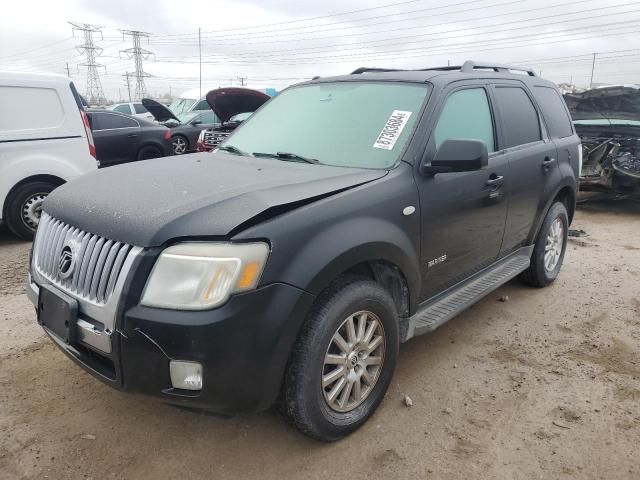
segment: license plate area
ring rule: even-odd
[[[78,304],[76,300],[62,292],[54,288],[47,285],[42,285],[39,290],[38,309],[38,323],[68,344],[75,344],[77,341],[77,326]]]

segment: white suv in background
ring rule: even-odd
[[[136,117],[153,121],[154,119],[153,115],[147,110],[142,103],[138,102],[134,102],[132,103],[121,103],[117,104],[107,107],[108,110],[131,115]]]
[[[98,168],[90,126],[80,97],[70,79],[61,75],[0,72],[0,223],[4,223],[15,234],[24,239],[31,239],[39,222],[42,204],[47,195],[56,187],[77,176]]]

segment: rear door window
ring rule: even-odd
[[[565,107],[564,101],[556,90],[549,87],[537,86],[533,88],[535,96],[540,106],[550,134],[551,138],[563,138],[573,135],[573,130],[570,117]]]
[[[485,141],[489,153],[495,152],[494,131],[492,117],[486,91],[482,88],[471,88],[454,92],[449,96],[441,113],[434,131],[436,149],[447,139],[475,139]]]
[[[139,126],[138,122],[133,119],[120,115],[103,112],[92,112],[92,130],[100,130],[138,127]]]
[[[496,102],[500,113],[503,135],[501,148],[509,148],[542,140],[539,117],[537,111],[524,89],[517,87],[496,86],[495,91]]]

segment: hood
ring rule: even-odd
[[[181,123],[180,121],[169,108],[165,106],[154,100],[148,98],[144,98],[140,101],[146,109],[151,113],[157,122],[162,123],[166,122],[170,120],[174,120],[179,123]]]
[[[369,170],[304,164],[279,160],[237,156],[222,152],[216,154],[202,153],[183,155],[178,161],[173,157],[169,157],[114,166],[84,175],[63,185],[50,194],[44,204],[44,210],[52,216],[66,223],[113,240],[144,247],[161,245],[172,238],[226,236],[241,230],[241,224],[275,215],[327,196],[383,177],[387,172],[383,170]]]
[[[210,107],[222,122],[226,122],[233,116],[239,113],[249,112],[253,112],[265,103],[271,97],[259,91],[244,88],[232,87],[213,90],[207,93],[206,99]]]
[[[605,124],[610,121],[621,121],[615,123],[624,123],[624,121],[640,122],[640,88],[633,86],[613,86],[593,89],[577,94],[566,94],[565,99],[574,121],[585,120],[603,120]]]

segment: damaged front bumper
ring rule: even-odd
[[[234,296],[222,307],[207,311],[179,311],[145,307],[136,304],[142,287],[135,280],[128,290],[133,297],[121,302],[114,332],[109,335],[110,344],[107,353],[83,341],[80,329],[93,322],[90,318],[79,319],[77,341],[68,343],[49,330],[45,330],[54,343],[79,365],[102,381],[117,389],[157,397],[164,402],[226,414],[253,412],[267,409],[277,398],[292,342],[313,300],[313,296],[293,286],[282,284],[272,284],[247,293]],[[194,391],[177,389],[172,386],[169,364],[171,360],[198,362],[202,365],[202,390]],[[37,307],[39,287],[30,277],[27,295]]]

